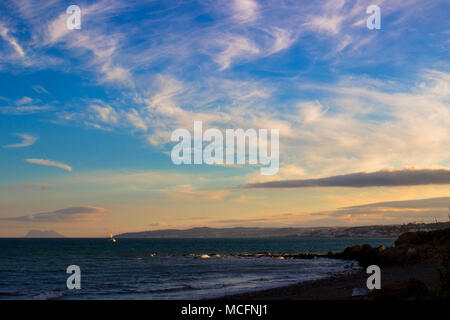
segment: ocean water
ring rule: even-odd
[[[0,299],[199,299],[279,286],[296,282],[327,277],[332,273],[352,270],[350,261],[330,259],[279,259],[270,257],[236,256],[236,254],[267,252],[274,253],[321,253],[342,251],[345,247],[355,244],[369,243],[373,246],[383,245],[392,246],[395,239],[332,239],[285,238],[281,239],[119,239],[115,244],[107,239],[0,239]],[[81,270],[81,290],[67,290],[66,281],[69,276],[66,272],[68,265],[78,265]],[[200,256],[213,253],[221,255],[206,258]]]

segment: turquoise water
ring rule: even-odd
[[[341,251],[346,247],[355,244],[369,243],[373,246],[383,245],[392,246],[395,239],[334,239],[284,238],[282,239],[120,239],[115,244],[106,239],[0,239],[0,299],[198,299],[277,286],[307,280],[322,278],[334,272],[349,271],[350,262],[330,259],[288,259],[282,260],[269,257],[240,257],[233,254],[266,252],[277,253],[321,253]],[[66,285],[66,268],[70,265],[78,265],[81,270],[81,290],[67,290]],[[207,259],[200,258],[201,254],[220,254],[220,256]]]

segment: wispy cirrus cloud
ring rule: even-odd
[[[100,121],[105,123],[112,124],[117,123],[118,119],[116,111],[110,106],[108,105],[103,106],[95,105],[91,105],[90,108],[96,115]]]
[[[136,109],[130,109],[130,110],[126,115],[126,117],[129,122],[132,126],[138,130],[144,131],[144,132],[148,130],[148,128],[145,122],[145,121],[137,111]]]
[[[102,76],[101,81],[122,83],[123,84],[132,85],[132,79],[129,69],[121,65],[117,60],[117,56],[125,37],[124,33],[116,32],[105,32],[104,26],[107,22],[109,18],[120,11],[125,10],[130,7],[130,3],[124,1],[106,0],[102,0],[82,7],[83,20],[92,22],[90,28],[82,32],[78,32],[68,29],[66,25],[67,17],[65,10],[61,11],[61,14],[55,18],[47,21],[44,28],[40,28],[40,37],[43,38],[45,45],[61,46],[69,49],[75,52],[82,59],[84,68],[89,68],[93,66]]]
[[[44,87],[40,85],[33,85],[32,88],[34,91],[40,94],[42,94],[51,95],[49,91]]]
[[[281,134],[291,140],[285,142],[286,165],[291,164],[296,153],[301,156],[305,169],[330,168],[322,170],[341,172],[358,160],[362,165],[355,170],[377,170],[392,166],[396,160],[400,167],[415,165],[414,160],[424,154],[420,167],[442,164],[446,156],[446,114],[442,104],[447,98],[440,94],[432,95],[434,89],[445,88],[446,77],[440,74],[435,88],[427,86],[429,74],[418,74],[417,81],[421,85],[411,90],[395,90],[395,86],[370,86],[362,76],[353,78],[353,83],[336,82],[327,85],[327,97],[319,93],[311,100],[281,102],[278,98],[289,95],[281,91],[286,83],[283,79],[258,81],[256,76],[233,75],[234,67],[240,67],[289,48],[299,41],[302,53],[314,54],[314,59],[333,61],[335,67],[347,68],[350,63],[342,63],[343,57],[349,62],[358,57],[366,61],[368,52],[362,49],[363,44],[379,50],[395,50],[395,46],[381,45],[380,40],[406,37],[402,32],[412,21],[396,21],[396,32],[383,33],[383,39],[379,39],[380,33],[369,32],[363,23],[367,17],[365,10],[370,1],[338,1],[302,2],[256,1],[217,1],[207,9],[203,6],[181,11],[177,5],[167,4],[159,14],[129,24],[127,19],[110,19],[116,16],[125,16],[134,9],[126,1],[100,1],[82,6],[83,21],[89,21],[89,29],[67,31],[65,6],[53,0],[42,5],[32,1],[14,1],[15,5],[30,28],[33,40],[26,47],[27,51],[62,50],[65,57],[76,60],[72,68],[99,74],[100,81],[114,82],[129,78],[136,84],[135,91],[123,94],[135,97],[136,101],[127,101],[113,105],[106,101],[116,114],[92,110],[90,122],[78,116],[73,118],[102,129],[108,120],[108,125],[122,128],[128,125],[132,132],[139,131],[155,146],[169,141],[167,133],[180,124],[187,125],[194,117],[217,124],[278,126],[282,128]],[[409,18],[436,4],[420,1],[398,2],[378,1],[383,10],[383,27],[400,16]],[[2,107],[0,112],[14,114],[36,113],[50,108],[46,105],[31,104]],[[397,152],[382,154],[384,145],[394,145]],[[432,127],[438,128],[436,135],[418,135]],[[402,142],[406,139],[417,144],[407,151]],[[403,60],[401,49],[394,55],[386,53],[389,58]],[[430,152],[431,146],[442,153],[438,161],[431,161],[438,151]],[[199,69],[201,77],[195,78],[190,71],[194,67]],[[159,86],[155,85],[162,74],[169,79]],[[196,17],[207,18],[208,22],[198,25]],[[413,107],[408,111],[402,101],[403,97]],[[132,4],[145,9],[146,3],[137,1]],[[383,60],[384,55],[374,54],[372,59]],[[432,112],[427,113],[423,105],[432,105]],[[425,114],[422,123],[414,123],[413,118],[421,118]],[[263,60],[261,71],[271,63]],[[390,115],[391,119],[378,117],[380,113]],[[140,29],[148,30],[149,34],[141,35]],[[158,66],[165,72],[152,72]],[[171,22],[161,26],[160,19]],[[441,117],[431,117],[436,110]],[[411,157],[400,157],[409,152]],[[322,56],[316,52],[330,53]]]
[[[233,60],[248,58],[259,53],[260,51],[259,47],[254,44],[252,40],[246,37],[235,35],[229,35],[223,39],[218,39],[218,44],[225,49],[215,57],[215,61],[220,65],[220,70],[224,70],[229,68]]]
[[[4,25],[0,24],[0,37],[5,41],[9,43],[15,51],[21,58],[25,58],[25,53],[22,47],[18,42],[18,40],[14,37],[10,35],[10,30],[6,27]]]
[[[71,167],[68,165],[63,163],[45,159],[31,158],[23,160],[29,163],[41,165],[46,166],[50,166],[60,168],[70,172],[72,171],[72,167]]]
[[[143,1],[104,0],[81,4],[83,21],[89,21],[89,29],[83,28],[82,32],[68,30],[66,26],[67,15],[64,4],[49,0],[45,5],[30,1],[14,0],[12,5],[29,26],[33,37],[29,40],[29,50],[39,52],[42,56],[48,48],[66,49],[67,57],[75,57],[79,68],[98,72],[101,81],[134,85],[135,78],[133,72],[147,68],[168,60],[182,70],[199,64],[198,53],[220,62],[220,71],[225,70],[228,63],[231,67],[235,61],[252,61],[288,48],[303,36],[317,35],[315,43],[331,52],[317,59],[340,59],[339,53],[344,50],[353,51],[352,58],[358,56],[367,59],[365,52],[354,50],[366,46],[372,46],[369,35],[363,23],[367,17],[365,10],[372,3],[368,0],[303,2],[293,1],[281,2],[274,0],[264,1],[248,0],[216,1],[207,6],[192,3],[188,8],[172,3],[164,3],[157,15],[150,14],[144,19],[135,19],[130,23],[127,15],[139,10],[151,10],[154,4]],[[440,1],[434,3],[415,0],[394,3],[390,1],[381,0],[376,3],[383,8],[383,19],[389,17],[397,31],[404,30],[412,19],[421,12],[439,5]],[[210,23],[199,26],[195,24],[197,17],[215,18]],[[234,47],[217,41],[228,37],[239,42]],[[211,61],[203,59],[201,66],[210,72]],[[319,48],[309,43],[303,47],[314,53]],[[148,37],[139,33],[141,29],[148,30]],[[392,38],[400,36],[397,32],[385,36]],[[119,20],[113,18],[122,15],[127,18]],[[161,19],[169,23],[161,25]],[[140,41],[147,38],[152,41]],[[134,44],[131,39],[138,39]]]
[[[3,148],[18,148],[27,147],[33,145],[38,139],[38,138],[29,134],[23,133],[21,133],[15,134],[23,140],[20,143],[4,145]]]
[[[0,114],[20,115],[40,113],[45,111],[49,111],[53,108],[47,105],[27,105],[25,106],[0,106]]]
[[[87,221],[95,221],[99,219],[103,214],[108,212],[108,210],[100,207],[82,206],[76,207],[70,207],[49,212],[44,212],[14,217],[0,218],[0,220],[5,221],[28,222],[37,222],[35,223],[43,222],[47,223],[56,222],[64,222]]]
[[[21,115],[34,114],[52,110],[53,108],[49,105],[45,103],[38,99],[33,99],[29,97],[25,96],[17,100],[4,99],[8,104],[0,107],[0,114],[15,115]]]
[[[233,0],[232,2],[233,18],[240,22],[247,22],[255,20],[257,18],[258,10],[258,6],[259,8],[257,1],[251,0]]]
[[[33,102],[33,99],[29,97],[26,97],[26,96],[16,101],[17,106],[18,105],[25,105],[29,104]]]

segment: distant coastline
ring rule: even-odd
[[[30,230],[25,236],[25,238],[65,238],[65,236],[53,230]]]
[[[114,236],[116,238],[130,238],[134,239],[147,238],[172,238],[176,239],[185,238],[286,238],[290,237],[331,238],[394,238],[406,232],[429,231],[437,230],[450,227],[450,222],[439,222],[435,223],[411,223],[399,225],[379,225],[367,226],[345,227],[319,227],[289,228],[268,228],[246,227],[224,228],[212,228],[204,227],[187,229],[183,230],[177,229],[156,230],[150,231],[122,233]]]

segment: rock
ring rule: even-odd
[[[414,232],[407,232],[402,234],[401,234],[395,242],[395,245],[396,247],[405,245],[409,245],[414,238],[416,237],[416,233]]]
[[[395,242],[395,246],[419,246],[427,244],[428,245],[434,245],[441,246],[450,243],[450,227],[445,229],[432,231],[426,232],[427,231],[409,232],[405,233],[399,236],[399,237]]]
[[[357,245],[346,248],[338,257],[346,259],[355,260],[359,262],[361,266],[367,266],[376,262],[378,253],[380,252],[380,247],[376,248],[372,248],[369,244],[365,244],[361,245]]]
[[[445,253],[450,250],[450,228],[441,230],[437,230],[428,232],[421,231],[417,232],[408,232],[401,235],[395,242],[395,246],[387,248],[383,246],[372,248],[369,244],[351,246],[347,248],[342,252],[329,257],[353,260],[357,260],[363,267],[373,264],[380,265],[402,265],[421,262],[431,260],[440,260]]]

